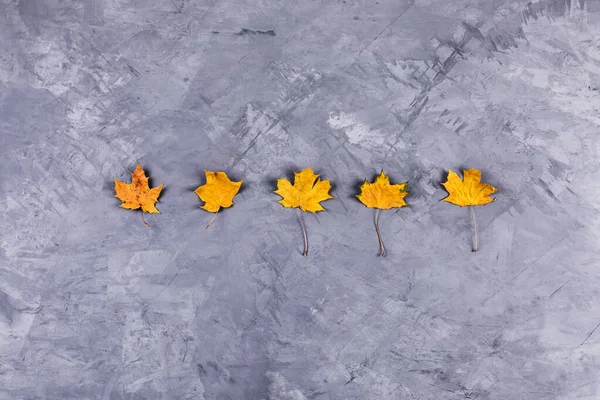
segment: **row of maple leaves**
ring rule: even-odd
[[[331,185],[329,180],[321,180],[310,167],[300,172],[295,173],[293,184],[285,178],[278,179],[276,193],[283,198],[278,202],[287,208],[296,208],[302,228],[304,240],[304,257],[308,252],[308,241],[305,224],[300,211],[314,213],[325,210],[320,203],[334,197],[329,194]],[[477,251],[478,243],[476,221],[473,207],[487,204],[495,200],[490,195],[498,190],[491,185],[481,182],[481,171],[474,169],[463,170],[463,180],[454,172],[449,169],[446,183],[442,183],[449,195],[442,200],[462,207],[470,205],[474,231],[474,241],[473,252]],[[407,183],[391,184],[383,169],[374,182],[364,181],[360,188],[361,193],[356,196],[365,206],[376,209],[374,222],[380,246],[381,256],[385,256],[385,249],[379,229],[379,211],[408,206],[404,199],[408,193],[406,189]],[[148,213],[160,213],[155,205],[164,185],[149,188],[148,179],[139,162],[133,174],[131,183],[115,180],[116,197],[122,201],[121,207],[133,210],[140,209]],[[244,180],[237,182],[231,181],[225,172],[217,172],[205,171],[207,182],[194,191],[205,204],[200,207],[215,214],[206,227],[207,230],[221,208],[229,208],[234,204],[233,199],[239,190]],[[144,220],[142,212],[142,219],[146,226],[151,226]]]

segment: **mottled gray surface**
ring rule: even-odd
[[[209,0],[0,0],[0,206],[2,213],[0,260],[0,399],[323,399],[492,400],[600,398],[600,328],[600,256],[600,1],[595,1],[415,0],[343,1]],[[302,236],[295,212],[280,206],[273,192],[276,178],[310,166],[333,182],[335,199],[324,203],[328,211],[306,217],[311,248],[308,258],[302,257]],[[481,168],[484,180],[499,188],[496,202],[479,209],[481,251],[471,254],[471,223],[468,210],[440,202],[445,169]],[[379,258],[372,212],[354,199],[363,177],[371,178],[383,167],[395,182],[409,181],[411,208],[382,212],[381,227],[389,255]],[[138,159],[149,172],[153,185],[166,184],[157,215],[147,216],[152,228],[143,226],[139,213],[121,209],[113,191],[113,179],[128,179]],[[210,230],[203,229],[210,217],[192,190],[204,182],[203,169],[226,171],[246,181],[234,207],[219,214]]]

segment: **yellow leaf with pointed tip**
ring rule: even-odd
[[[459,178],[459,175],[449,169],[447,181],[442,184],[450,195],[442,200],[462,207],[467,206],[478,206],[487,204],[496,200],[489,195],[497,192],[496,188],[488,184],[481,182],[481,171],[474,169],[463,170],[464,181]]]
[[[283,178],[278,179],[276,193],[282,197],[278,202],[287,208],[295,208],[299,207],[304,212],[309,211],[314,213],[325,210],[319,202],[333,198],[328,192],[331,188],[330,180],[320,180],[319,175],[315,174],[310,167],[300,172],[296,172],[294,178],[294,184]]]
[[[230,207],[234,204],[233,199],[238,192],[243,182],[243,180],[236,182],[230,180],[225,172],[213,172],[205,170],[206,180],[206,184],[198,187],[195,192],[201,200],[206,203],[200,207],[207,211],[217,213],[221,207],[226,208]]]
[[[409,205],[404,201],[404,197],[409,193],[406,190],[407,182],[399,184],[390,184],[389,178],[382,170],[379,176],[376,178],[374,183],[369,182],[365,179],[364,183],[360,186],[361,192],[357,197],[364,205],[370,208],[386,209],[403,207]]]
[[[129,184],[115,179],[115,189],[116,193],[115,197],[122,201],[121,207],[133,210],[140,208],[145,212],[150,213],[159,213],[159,210],[155,206],[161,191],[164,185],[150,189],[146,175],[139,162],[136,169],[132,174],[132,182]]]

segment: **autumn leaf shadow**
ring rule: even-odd
[[[204,169],[197,167],[195,167],[195,171],[193,175],[193,184],[184,188],[187,191],[192,191],[192,192],[198,187],[205,184],[206,182],[206,178],[205,174]]]
[[[142,166],[144,170],[145,174],[148,178],[148,184],[150,188],[154,188],[155,187],[154,182],[154,180],[151,167],[146,167]],[[162,197],[163,198],[166,194],[168,192],[170,192],[170,190],[167,185],[167,184],[163,182],[163,187],[158,198],[158,202],[160,202]],[[159,185],[161,184],[157,185],[155,186],[161,186]],[[135,166],[132,168],[135,169]]]
[[[277,184],[279,177],[273,175],[268,177],[261,182],[263,182],[263,186],[270,192],[277,190]]]
[[[288,166],[283,168],[283,174],[277,175],[269,175],[264,181],[263,179],[263,184],[269,192],[273,192],[273,191],[277,190],[277,186],[278,180],[283,178],[289,180],[293,185],[294,181],[295,172],[302,171],[296,167]]]
[[[249,185],[247,181],[241,176],[235,173],[227,173],[228,177],[233,181],[238,182],[243,180],[243,181],[238,192],[237,191],[237,195],[243,194],[248,189]]]
[[[347,198],[352,199],[352,200],[362,204],[358,198],[357,195],[359,195],[361,192],[360,186],[369,178],[365,177],[361,178],[358,177],[354,177],[356,178],[352,178],[350,186],[352,190],[348,193]],[[373,181],[377,175],[377,173],[375,173],[372,180],[370,181]]]
[[[434,187],[435,187],[444,191],[446,190],[444,186],[441,184],[443,183],[447,180],[448,174],[448,170],[451,169],[451,168],[447,169],[439,169],[437,174],[432,177],[437,180],[434,183]],[[464,168],[463,166],[458,166],[460,176],[462,176],[462,172]]]
[[[352,199],[352,200],[360,203],[360,202],[357,197],[358,194],[360,194],[360,187],[363,183],[365,179],[353,178],[351,181],[350,187],[351,189],[349,193],[347,194],[347,198]]]
[[[469,169],[469,167],[464,165],[465,164],[460,164],[455,168],[457,169],[449,168],[445,170],[442,170],[442,175],[443,175],[439,182],[440,182],[440,185],[443,189],[443,186],[441,186],[441,183],[446,181],[447,180],[448,170],[451,170],[457,173],[461,179],[464,179],[464,171]]]
[[[112,198],[115,202],[115,204],[119,204],[122,202],[117,198],[115,196],[116,192],[115,190],[115,186],[114,179],[112,180],[107,180],[105,181],[101,192]],[[117,180],[122,180],[122,177],[118,177]]]
[[[197,200],[191,208],[196,209],[200,207],[203,203],[194,192],[200,186],[206,184],[206,177],[203,169],[197,168],[194,174],[194,184],[184,187],[184,194],[185,196],[189,195],[193,195]]]

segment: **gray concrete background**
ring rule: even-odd
[[[428,399],[590,399],[600,399],[600,291],[600,1],[414,0],[344,1],[190,0],[0,0],[0,206],[2,213],[0,260],[0,399]],[[325,201],[326,212],[306,217],[310,243],[309,257],[302,257],[302,236],[294,210],[281,208],[273,192],[276,178],[310,166],[333,183],[334,200]],[[484,180],[498,188],[497,202],[477,209],[481,232],[481,251],[472,255],[470,211],[441,202],[445,169],[481,168]],[[354,199],[362,179],[372,178],[383,167],[395,182],[409,181],[409,208],[381,213],[381,228],[389,256],[379,257],[372,212]],[[121,209],[113,191],[113,179],[127,179],[139,159],[154,185],[165,184],[158,215],[148,215],[151,228],[143,226],[139,213]],[[221,212],[208,232],[203,228],[210,218],[192,190],[204,182],[202,170],[223,170],[245,183],[232,208]]]

